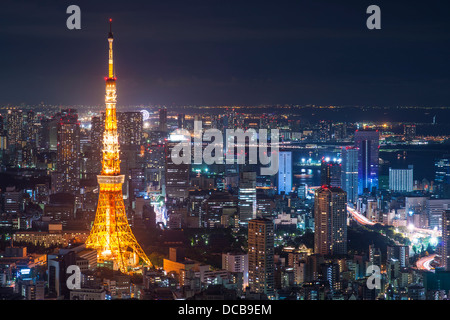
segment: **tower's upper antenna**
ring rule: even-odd
[[[114,74],[113,57],[113,42],[112,23],[112,19],[109,19],[110,27],[110,31],[108,36],[109,48],[109,79],[110,79],[114,78]]]
[[[108,37],[109,38],[113,38],[112,27],[112,20],[110,17],[109,21],[110,25],[110,31]]]

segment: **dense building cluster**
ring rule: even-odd
[[[323,121],[309,121],[295,114],[268,112],[262,114],[244,113],[237,107],[190,114],[161,108],[149,108],[145,111],[118,111],[117,116],[120,151],[120,168],[125,177],[122,192],[129,224],[154,266],[142,268],[134,275],[121,273],[108,261],[97,261],[97,252],[85,246],[96,212],[99,191],[96,179],[101,170],[102,144],[105,116],[102,112],[80,112],[73,108],[63,108],[52,113],[22,108],[4,108],[0,119],[1,201],[0,296],[5,299],[272,299],[308,300],[411,299],[446,299],[450,287],[448,227],[450,219],[450,159],[444,150],[430,160],[432,176],[416,179],[416,163],[409,161],[407,147],[432,143],[439,147],[442,143],[416,134],[416,125],[397,123],[384,124]],[[182,128],[194,134],[194,121],[202,121],[203,129],[217,129],[225,135],[226,129],[278,129],[280,133],[279,171],[274,175],[261,175],[261,164],[215,163],[191,163],[175,164],[171,156],[180,139],[174,130]],[[68,290],[66,283],[69,276],[65,271],[69,265],[78,265],[82,273],[81,289]],[[367,286],[372,264],[380,268],[380,286],[372,290]],[[233,152],[236,159],[239,151],[237,147]],[[244,150],[248,160],[249,145]],[[384,154],[395,154],[388,160]]]

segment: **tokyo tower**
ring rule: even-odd
[[[119,270],[124,273],[130,273],[135,267],[139,266],[139,259],[149,266],[152,265],[150,261],[138,243],[129,225],[127,218],[123,199],[122,188],[124,181],[124,175],[120,174],[119,144],[117,127],[116,110],[116,80],[113,59],[113,45],[112,22],[110,18],[110,31],[108,36],[109,48],[109,74],[106,79],[106,98],[105,96],[106,110],[105,125],[103,137],[102,164],[102,169],[101,174],[97,176],[99,187],[99,196],[97,209],[94,223],[89,236],[86,241],[86,247],[97,250],[98,262],[112,261],[114,268]]]

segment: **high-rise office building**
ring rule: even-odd
[[[23,131],[23,114],[22,110],[14,109],[9,109],[7,114],[6,125],[7,138],[9,159],[9,163],[14,166],[19,167],[22,165],[23,159],[22,149]]]
[[[256,194],[257,196],[256,187],[256,172],[240,172],[239,189],[239,198],[238,202],[239,212],[239,222],[241,226],[246,226],[249,220],[256,218],[257,208],[257,201]]]
[[[274,295],[274,226],[271,220],[263,218],[259,218],[250,220],[248,226],[248,252],[249,274],[249,286],[251,292],[263,293],[270,297]]]
[[[450,184],[450,155],[447,155],[435,161],[435,182],[438,183],[443,183]]]
[[[178,114],[178,129],[186,129],[185,116],[185,114]]]
[[[5,191],[2,195],[3,196],[4,212],[8,215],[13,216],[20,215],[23,211],[24,207],[23,200],[23,192],[20,190],[16,190],[16,188],[14,187],[7,187]]]
[[[26,114],[25,123],[24,121],[25,127],[23,131],[24,135],[24,139],[27,143],[32,149],[36,148],[38,145],[39,140],[38,138],[39,132],[41,125],[36,113],[32,110],[29,110]]]
[[[333,138],[336,140],[342,140],[346,138],[347,136],[347,127],[346,123],[335,123],[337,124],[333,124]]]
[[[293,181],[292,176],[292,152],[281,151],[279,154],[279,159],[278,182],[278,192],[279,194],[283,193],[288,194],[292,191],[292,185]]]
[[[314,211],[315,230],[314,237],[314,253],[322,255],[338,255],[347,254],[347,197],[345,191],[338,187],[323,186],[315,190]]]
[[[143,114],[139,111],[135,112],[118,112],[117,115],[119,142],[121,146],[131,145],[140,146],[141,142],[143,130]]]
[[[172,149],[181,142],[181,137],[174,135],[170,135],[169,139],[166,143],[166,150],[165,173],[165,193],[167,198],[178,200],[183,200],[188,198],[189,184],[189,176],[190,164],[186,163],[182,163],[178,164],[174,163],[174,159],[172,155]]]
[[[409,266],[409,247],[407,246],[397,245],[399,246],[387,246],[387,261],[394,259],[398,260],[400,264],[400,267],[404,268]]]
[[[321,141],[329,141],[331,137],[332,133],[332,129],[331,131],[332,126],[332,122],[327,120],[320,120],[318,124],[318,140]]]
[[[70,291],[66,284],[66,279],[70,276],[67,272],[67,268],[72,265],[76,265],[76,254],[74,251],[70,251],[64,254],[47,254],[48,278],[48,293],[50,297],[58,298],[62,298],[69,299],[70,295]]]
[[[6,125],[8,134],[8,143],[11,147],[15,147],[21,142],[22,138],[23,118],[23,114],[22,110],[14,109],[9,109],[7,113]]]
[[[442,215],[442,257],[441,266],[445,268],[446,271],[450,271],[450,210],[445,210]]]
[[[4,159],[5,159],[8,152],[7,153],[8,148],[8,144],[7,137],[4,133],[2,135],[0,132],[0,163],[3,163]]]
[[[265,193],[261,192],[257,192],[257,216],[260,217],[273,217],[275,213],[275,206],[276,206],[275,202],[270,196]]]
[[[450,155],[446,155],[441,158],[435,161],[435,192],[439,198],[450,198]]]
[[[160,190],[163,188],[163,184],[165,172],[165,144],[156,142],[151,143],[147,143],[145,158],[147,177],[147,181],[152,181],[151,188],[156,188]]]
[[[450,199],[427,199],[426,202],[426,207],[427,215],[429,219],[429,227],[430,229],[434,229],[441,230],[442,224],[442,219],[443,213],[445,210],[450,209]]]
[[[133,201],[138,197],[142,197],[146,195],[146,191],[147,183],[146,183],[144,170],[141,168],[132,168],[131,170],[130,168],[128,175],[129,194],[129,198],[132,202]]]
[[[426,205],[428,197],[409,196],[405,198],[405,213],[407,221],[407,225],[413,225],[418,228],[428,228],[429,219],[427,214]]]
[[[205,200],[197,204],[200,207],[197,209],[199,218],[200,226],[208,228],[212,228],[220,226],[225,226],[234,225],[233,221],[229,220],[236,220],[237,213],[238,209],[238,198],[227,192],[215,191],[217,192],[212,192],[210,196]]]
[[[99,165],[98,170],[96,170],[96,173],[99,173],[101,169],[102,147],[103,142],[104,122],[104,113],[102,117],[92,117],[91,122],[91,127],[90,138],[92,146],[92,160]]]
[[[23,281],[21,288],[21,293],[25,300],[44,300],[45,296],[45,281],[40,281],[26,280],[28,281]]]
[[[167,124],[167,110],[166,108],[162,108],[160,109],[159,110],[159,131],[163,132],[167,132],[168,131]]]
[[[120,170],[124,173],[126,182],[123,186],[124,196],[133,201],[138,193],[146,188],[141,185],[146,183],[135,183],[144,178],[142,173],[144,166],[144,159],[141,151],[143,132],[143,116],[142,112],[138,111],[136,112],[117,112],[117,126],[119,142],[121,147],[120,154],[121,163],[120,164]],[[139,190],[135,190],[137,186]]]
[[[4,118],[0,113],[0,135],[3,135],[4,133],[5,128],[4,125]]]
[[[58,137],[59,119],[57,114],[49,123],[48,130],[49,130],[48,134],[49,138],[49,150],[52,151],[57,151]]]
[[[340,286],[340,268],[338,263],[332,262],[334,263],[327,263],[321,264],[321,272],[323,280],[327,282],[329,285],[331,292],[335,292],[341,289]]]
[[[355,133],[355,147],[359,148],[358,159],[358,193],[362,194],[367,191],[372,192],[374,188],[378,188],[379,164],[379,134],[378,130],[375,131],[371,130],[357,130]]]
[[[371,265],[375,265],[380,267],[381,269],[382,260],[382,256],[380,248],[376,247],[372,244],[373,245],[369,245],[369,262]]]
[[[341,187],[341,178],[342,166],[340,162],[334,161],[327,161],[323,158],[321,165],[321,185],[329,185],[335,187]]]
[[[241,272],[243,275],[243,284],[245,288],[248,284],[248,274],[249,270],[248,263],[248,254],[241,252],[228,252],[226,253],[222,253],[222,269],[225,270],[236,273]]]
[[[57,151],[58,127],[59,123],[59,119],[60,114],[56,114],[53,118],[49,119],[50,118],[45,118],[41,119],[41,125],[40,136],[39,147],[46,151]]]
[[[343,147],[341,153],[342,162],[341,179],[341,186],[343,190],[347,193],[347,199],[348,203],[356,204],[358,197],[358,149],[355,147]]]
[[[57,157],[56,172],[53,176],[52,183],[56,183],[52,186],[53,191],[57,193],[62,192],[72,193],[73,194],[77,192],[79,188],[80,174],[80,124],[78,121],[78,116],[75,109],[67,109],[62,111],[59,119],[57,135]]]
[[[413,166],[409,165],[407,169],[399,169],[389,168],[389,187],[390,191],[401,192],[413,192]]]
[[[300,199],[306,199],[306,198],[308,194],[308,185],[305,183],[300,183],[297,189],[297,194]]]
[[[95,146],[101,151],[101,147],[103,139],[104,123],[104,113],[102,117],[95,116],[97,117],[92,117],[91,122],[91,134],[90,139],[91,137],[91,143]]]

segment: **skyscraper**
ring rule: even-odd
[[[323,186],[315,190],[314,211],[315,230],[314,237],[314,253],[322,255],[338,255],[347,254],[347,197],[345,191],[338,187]]]
[[[435,161],[435,182],[438,183],[450,184],[450,155],[445,155],[445,156]]]
[[[435,178],[436,188],[435,193],[441,198],[450,198],[450,155],[446,155],[441,158],[435,161]]]
[[[430,229],[434,229],[441,230],[443,213],[445,210],[450,209],[450,199],[427,199],[426,202],[426,207],[427,215],[429,219],[429,227]]]
[[[40,147],[48,151],[57,151],[58,129],[60,118],[59,119],[60,114],[56,114],[53,118],[49,119],[44,119],[41,121],[42,125],[41,132],[41,136]]]
[[[343,123],[339,123],[333,124],[333,138],[338,141],[341,140],[345,139],[347,136],[347,126],[345,122]]]
[[[292,152],[288,151],[280,151],[279,154],[279,160],[278,183],[278,194],[281,194],[283,192],[288,195],[292,190]]]
[[[30,147],[35,148],[37,145],[38,139],[37,139],[40,126],[40,121],[38,121],[35,111],[29,110],[26,115],[25,128],[25,130],[23,130],[24,134],[24,139],[28,143]]]
[[[249,275],[249,284],[251,292],[264,293],[268,296],[273,296],[274,292],[274,226],[271,220],[263,218],[249,220],[248,228],[248,253]]]
[[[358,149],[355,147],[343,147],[341,153],[342,162],[342,166],[341,175],[342,173],[341,182],[341,186],[343,190],[347,193],[347,199],[348,203],[356,204],[358,197]]]
[[[387,246],[387,261],[394,259],[398,260],[400,264],[400,267],[404,268],[409,266],[409,246],[403,245],[397,245],[395,246]]]
[[[22,152],[21,148],[23,123],[23,114],[22,110],[14,109],[9,109],[8,112],[6,121],[7,133],[7,137],[6,141],[8,145],[9,163],[13,165],[18,167],[22,165]]]
[[[399,169],[389,168],[389,188],[391,191],[402,192],[413,192],[413,166],[409,165],[407,169]]]
[[[249,220],[256,218],[257,209],[256,186],[256,172],[240,172],[239,189],[239,199],[238,203],[239,211],[239,222],[241,226],[246,226]]]
[[[76,194],[79,188],[80,176],[80,124],[78,120],[78,116],[75,109],[65,109],[67,110],[62,110],[57,128],[57,155],[56,172],[53,176],[52,183],[53,184],[52,188],[54,192],[62,192]]]
[[[139,112],[118,112],[117,115],[119,142],[120,145],[129,145],[140,146],[141,142],[143,130],[143,113]]]
[[[340,163],[336,161],[328,161],[322,160],[321,167],[321,185],[329,185],[335,187],[341,187],[341,176],[342,168],[341,163]]]
[[[444,210],[442,216],[442,257],[441,266],[445,268],[446,271],[450,271],[450,210]]]
[[[143,129],[143,113],[138,111],[138,112],[117,112],[118,134],[119,142],[121,149],[120,160],[121,158],[120,169],[125,176],[125,180],[126,182],[123,187],[124,194],[130,201],[134,201],[136,195],[145,189],[142,185],[144,163],[143,155],[141,152]],[[141,180],[138,184],[135,183]]]
[[[167,109],[165,108],[160,108],[159,111],[159,131],[163,132],[167,132],[168,131],[167,124]]]
[[[70,291],[66,284],[66,281],[69,276],[67,272],[69,266],[76,265],[76,253],[73,251],[69,251],[64,254],[60,253],[58,254],[47,254],[48,278],[48,293],[50,297],[59,298],[63,296],[67,300],[70,296]]]
[[[11,147],[15,147],[19,144],[22,139],[22,132],[23,124],[22,117],[23,119],[23,114],[22,110],[14,109],[9,109],[7,115],[6,124],[8,135],[8,143]]]
[[[378,130],[374,131],[370,130],[357,130],[355,133],[355,147],[359,148],[358,159],[358,194],[362,194],[365,192],[372,192],[374,188],[378,188],[379,162],[379,134]]]
[[[92,117],[91,122],[91,133],[90,137],[92,148],[92,153],[91,158],[90,169],[89,170],[91,174],[96,176],[101,171],[102,149],[102,144],[104,128],[104,119],[101,117]]]
[[[339,290],[340,288],[340,268],[338,263],[334,262],[330,263],[327,263],[321,264],[321,271],[323,279],[328,283],[331,291],[334,292]]]
[[[190,164],[186,163],[182,163],[178,164],[174,163],[172,155],[172,149],[181,142],[181,137],[177,135],[170,135],[168,140],[166,143],[166,147],[165,154],[166,158],[165,163],[165,193],[167,198],[175,200],[180,201],[184,200],[188,198]]]
[[[4,118],[0,113],[0,135],[3,135],[4,133]]]
[[[185,114],[178,114],[178,129],[186,129],[185,116]]]
[[[8,215],[13,216],[20,215],[23,211],[24,207],[23,198],[23,192],[20,190],[16,190],[16,188],[14,187],[7,187],[5,191],[2,195],[3,199],[2,198],[4,205],[4,212]]]
[[[380,248],[374,246],[376,245],[373,244],[371,245],[369,245],[369,262],[371,265],[375,265],[381,267],[382,261],[382,256]]]
[[[331,131],[332,126],[332,122],[327,120],[320,120],[318,124],[318,140],[321,141],[329,141],[331,137],[331,135],[332,129]]]
[[[227,270],[231,272],[239,272],[243,273],[243,284],[245,288],[248,284],[248,254],[241,252],[229,252],[225,253],[222,253],[222,269]]]

